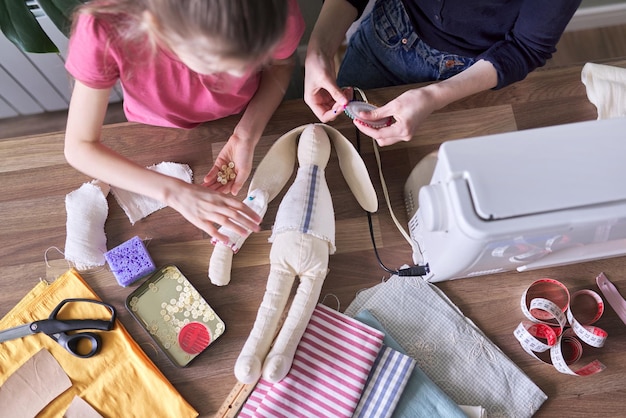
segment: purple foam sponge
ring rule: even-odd
[[[129,240],[110,250],[104,254],[106,260],[117,281],[120,285],[125,287],[155,271],[156,267],[144,244],[140,238],[136,236]]]

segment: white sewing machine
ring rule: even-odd
[[[413,256],[415,264],[429,263],[430,273],[426,278],[433,282],[488,274],[515,269],[520,271],[626,255],[626,118],[577,123],[445,142],[436,154],[430,155],[416,165],[405,185],[405,194],[411,236],[416,244]]]

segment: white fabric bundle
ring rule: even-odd
[[[581,74],[582,83],[587,87],[587,95],[591,103],[597,107],[598,119],[606,119],[626,116],[626,69],[602,64],[586,63],[583,68]]]
[[[106,196],[109,190],[108,185],[94,181],[90,183],[85,183],[78,189],[68,194],[65,201],[67,215],[66,228],[65,259],[73,263],[77,269],[81,270],[103,265],[105,261],[104,254],[107,250],[104,227],[108,213],[108,207]]]

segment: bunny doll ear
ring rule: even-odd
[[[340,168],[349,187],[360,205],[368,212],[376,212],[378,208],[378,199],[367,169],[362,159],[348,139],[337,130],[329,125],[322,124],[329,137],[332,141],[338,155]]]
[[[248,194],[257,189],[265,191],[268,196],[268,203],[278,195],[293,173],[295,167],[297,139],[305,128],[306,124],[288,132],[276,140],[258,166],[254,173],[250,183]]]

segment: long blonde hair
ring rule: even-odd
[[[111,27],[115,29],[117,37],[128,44],[139,44],[147,42],[153,52],[158,44],[169,44],[202,39],[211,39],[211,45],[204,43],[203,47],[207,48],[223,57],[253,61],[268,54],[281,38],[285,30],[288,11],[288,0],[94,0],[81,6],[76,13],[88,13],[111,22]]]

